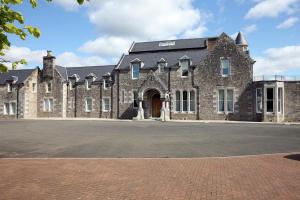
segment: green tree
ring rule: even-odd
[[[24,24],[25,22],[24,16],[19,12],[11,8],[12,6],[19,5],[23,4],[23,0],[0,0],[0,72],[5,72],[8,70],[6,66],[8,64],[12,65],[12,69],[16,69],[18,64],[26,64],[26,60],[22,59],[17,61],[12,61],[4,59],[5,54],[5,50],[7,50],[10,48],[11,44],[8,38],[8,34],[17,35],[20,39],[25,40],[29,34],[37,38],[39,38],[41,34],[40,30],[36,27]],[[28,0],[33,8],[37,8],[38,0]],[[86,0],[76,0],[81,6]],[[53,0],[45,0],[50,2]]]

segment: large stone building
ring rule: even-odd
[[[51,117],[60,118],[98,118],[131,119],[141,120],[146,119],[160,119],[165,122],[171,119],[188,120],[232,120],[255,121],[300,121],[300,80],[287,80],[283,77],[267,80],[263,79],[253,80],[253,66],[255,62],[250,56],[247,42],[241,32],[234,41],[224,33],[217,37],[133,43],[127,55],[123,55],[117,65],[82,67],[65,67],[56,65],[54,57],[49,50],[43,61],[43,69],[13,70],[0,74],[0,118],[8,119],[17,118],[47,118]]]

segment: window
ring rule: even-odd
[[[72,81],[69,81],[69,89],[70,91],[73,90],[73,85]]]
[[[267,88],[267,112],[274,112],[274,88]]]
[[[228,59],[221,58],[221,72],[222,76],[226,76],[230,75],[230,60]]]
[[[262,88],[257,88],[256,91],[256,113],[262,113]]]
[[[92,98],[86,98],[85,103],[85,111],[87,112],[91,112],[92,110],[93,105]]]
[[[278,112],[281,113],[282,113],[282,106],[283,108],[282,103],[283,91],[282,93],[283,89],[282,88],[278,88]]]
[[[141,64],[140,62],[136,63],[132,63],[132,79],[139,79],[140,68]]]
[[[220,112],[224,112],[225,110],[225,93],[224,89],[220,89],[219,92],[219,96],[218,94],[219,100],[218,99],[219,105],[218,103],[219,107],[218,105],[218,111]]]
[[[51,82],[47,82],[46,85],[46,92],[49,93],[52,91],[52,83]]]
[[[8,115],[9,113],[9,103],[4,103],[4,108],[3,113],[4,115]]]
[[[110,110],[110,106],[111,108],[110,103],[110,98],[103,98],[103,105],[102,103],[103,107],[103,111],[105,112],[109,112]]]
[[[92,83],[92,79],[86,79],[85,82],[86,86],[86,90],[90,90],[92,86],[91,87]]]
[[[234,103],[233,100],[233,93],[234,93],[232,89],[227,89],[227,112],[233,112]]]
[[[37,90],[37,88],[36,85],[37,87],[36,83],[32,83],[32,91],[34,94]]]
[[[7,92],[12,92],[12,85],[13,84],[9,83],[7,85]]]
[[[194,112],[195,110],[195,93],[196,92],[192,91],[190,93],[190,111]]]
[[[181,95],[180,91],[176,91],[176,112],[180,112],[181,110]]]
[[[51,98],[45,98],[44,101],[44,112],[52,112],[53,110],[53,99]]]
[[[122,90],[121,95],[121,103],[124,104],[125,102],[125,92],[126,91]]]
[[[164,73],[165,71],[166,66],[167,66],[166,62],[159,62],[158,65],[159,73]]]
[[[185,60],[181,60],[180,65],[181,63],[181,76],[183,77],[187,77],[188,75],[190,61],[186,59]]]
[[[182,111],[187,112],[188,110],[188,95],[187,91],[183,91],[183,107]]]
[[[103,86],[105,90],[109,88],[110,88],[110,84],[109,80],[105,80],[104,78],[103,85]]]
[[[138,108],[138,92],[137,91],[133,91],[133,108]]]

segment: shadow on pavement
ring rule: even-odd
[[[300,154],[292,154],[290,155],[289,155],[283,157],[289,159],[293,160],[300,161]]]

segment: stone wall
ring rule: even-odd
[[[222,35],[217,41],[215,47],[210,51],[208,55],[195,70],[195,83],[199,88],[200,95],[199,98],[199,119],[210,120],[252,120],[253,116],[252,99],[252,85],[253,63],[250,57],[244,52],[243,52],[237,47],[232,39],[225,35]],[[234,98],[235,102],[234,107],[234,113],[229,114],[227,115],[219,113],[217,109],[218,105],[218,88],[230,88],[234,89]],[[231,63],[231,74],[227,77],[222,77],[221,72],[221,65],[220,58],[223,57],[229,58]]]
[[[289,82],[285,82],[284,85],[284,101],[285,99],[284,105],[284,109],[285,121],[300,122],[300,81],[293,81]]]

